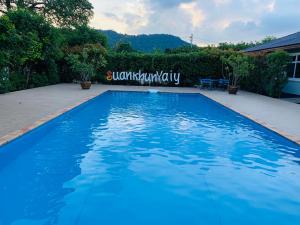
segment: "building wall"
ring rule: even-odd
[[[298,95],[300,96],[300,79],[293,79],[291,78],[286,86],[283,91],[285,93],[291,94]]]
[[[292,69],[289,69],[288,75],[290,76],[289,81],[283,91],[284,92],[289,94],[300,95],[300,78],[299,74],[300,70],[300,50],[299,48],[297,49],[290,50],[288,51],[290,54],[292,58],[293,56],[293,63],[289,64],[292,66]]]

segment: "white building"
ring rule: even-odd
[[[250,48],[246,49],[245,52],[252,54],[270,53],[276,50],[284,50],[288,52],[291,56],[292,57],[292,61],[289,66],[288,69],[287,73],[289,77],[289,81],[283,91],[288,94],[299,95],[300,95],[300,32],[297,32],[297,33],[286,36],[272,41],[265,44],[260,45]]]

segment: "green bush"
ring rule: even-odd
[[[5,68],[0,71],[0,94],[2,94],[8,92],[9,92],[9,91],[11,87],[11,83],[10,83],[8,70],[9,69]]]
[[[65,62],[68,66],[70,71],[74,74],[74,76],[77,80],[84,81],[91,81],[92,78],[95,77],[96,73],[101,70],[105,66],[107,62],[105,58],[106,52],[105,48],[99,44],[84,44],[86,45],[76,46],[72,47],[66,50]]]
[[[59,78],[57,66],[57,61],[61,58],[63,53],[61,48],[62,38],[59,30],[50,24],[41,16],[31,11],[22,9],[8,11],[8,13],[0,17],[0,68],[8,68],[9,74],[9,80],[10,84],[9,91],[13,91],[42,86],[59,82]]]
[[[237,87],[242,79],[248,77],[250,73],[251,70],[253,69],[254,65],[248,56],[247,56],[243,54],[238,54],[236,55],[232,55],[227,58],[223,57],[222,56],[222,61],[223,61],[225,65],[230,67],[232,71],[230,78],[231,84],[232,86]]]
[[[15,91],[22,90],[26,89],[26,77],[22,74],[14,72],[10,74],[10,80],[11,84],[10,91]]]
[[[44,74],[34,74],[31,76],[31,80],[29,82],[29,88],[41,87],[44,86],[49,85],[49,81],[47,76]]]
[[[250,71],[250,75],[247,78],[243,79],[241,83],[242,89],[252,92],[278,98],[282,95],[282,91],[288,80],[288,78],[286,75],[286,69],[289,62],[289,56],[287,52],[281,51],[277,51],[266,55],[260,55],[251,57],[254,64],[254,68]]]
[[[154,54],[130,53],[113,53],[108,54],[107,65],[98,76],[98,80],[104,82],[108,83],[105,78],[107,71],[136,71],[151,72],[160,71],[177,73],[181,73],[181,86],[193,86],[199,83],[199,78],[213,78],[217,79],[223,77],[221,56],[228,56],[233,52],[216,50],[208,50],[206,51],[202,51],[189,53],[171,54],[158,53]],[[123,81],[118,81],[113,84],[130,84],[133,82]],[[169,85],[174,85],[171,82]]]
[[[264,77],[266,73],[266,63],[265,56],[260,55],[258,56],[254,56],[250,58],[252,62],[254,65],[254,67],[250,72],[249,76],[242,79],[241,82],[241,88],[248,91],[260,94],[266,95],[265,91],[264,82]]]
[[[277,51],[267,55],[266,60],[267,68],[266,75],[264,78],[265,90],[268,96],[275,97],[277,98],[281,96],[282,91],[284,87],[287,83],[288,82],[288,78],[286,72],[287,66],[290,59],[288,53],[287,53],[283,51]]]
[[[49,84],[56,84],[60,82],[60,77],[58,73],[58,66],[54,59],[49,59],[46,63],[46,74],[48,81]]]

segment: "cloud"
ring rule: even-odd
[[[272,12],[275,10],[276,2],[275,0],[273,0],[273,1],[269,3],[266,7],[267,11]]]
[[[191,18],[191,23],[194,29],[195,28],[201,26],[205,18],[204,14],[202,10],[197,4],[197,2],[193,2],[189,3],[181,3],[179,6],[180,10],[181,9],[188,14]]]
[[[189,3],[194,1],[192,0],[147,0],[146,2],[154,8],[169,8],[178,7],[180,4],[185,3]]]
[[[94,12],[95,16],[91,22],[91,25],[96,28],[105,29],[113,29],[119,32],[126,33],[138,33],[140,28],[148,24],[148,16],[149,10],[147,10],[146,5],[143,1],[139,0],[128,0],[125,2],[118,0],[110,0],[109,2],[105,1],[92,0],[94,7]]]
[[[95,7],[95,17],[91,24],[95,27],[104,29],[113,29],[120,32],[132,34],[147,33],[167,33],[179,36],[184,40],[188,40],[188,36],[194,32],[195,42],[200,45],[211,44],[222,42],[254,41],[262,39],[266,36],[281,36],[296,32],[300,30],[300,24],[297,19],[299,16],[300,7],[299,0],[195,0],[128,0],[124,1],[118,0],[91,0]]]
[[[232,1],[230,0],[213,0],[216,6],[220,6],[228,4]]]

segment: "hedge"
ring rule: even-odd
[[[199,78],[211,78],[218,79],[223,77],[223,67],[221,59],[222,55],[230,54],[233,52],[217,51],[212,52],[201,51],[200,52],[173,54],[165,54],[161,53],[153,54],[129,53],[112,53],[108,54],[107,59],[108,63],[104,70],[98,75],[98,81],[105,83],[112,83],[106,80],[106,71],[112,71],[119,72],[126,71],[137,72],[140,70],[146,73],[150,73],[160,71],[177,73],[181,73],[181,79],[180,86],[193,86],[199,83]],[[122,81],[114,81],[113,84],[131,84],[134,82]],[[173,83],[167,83],[166,86],[173,86]]]
[[[250,71],[250,75],[241,81],[241,88],[248,91],[277,98],[281,97],[282,91],[288,81],[288,78],[286,72],[288,63],[290,62],[290,58],[288,53],[284,51],[276,51],[267,55],[263,55],[253,56],[252,58],[254,65],[254,70]]]

